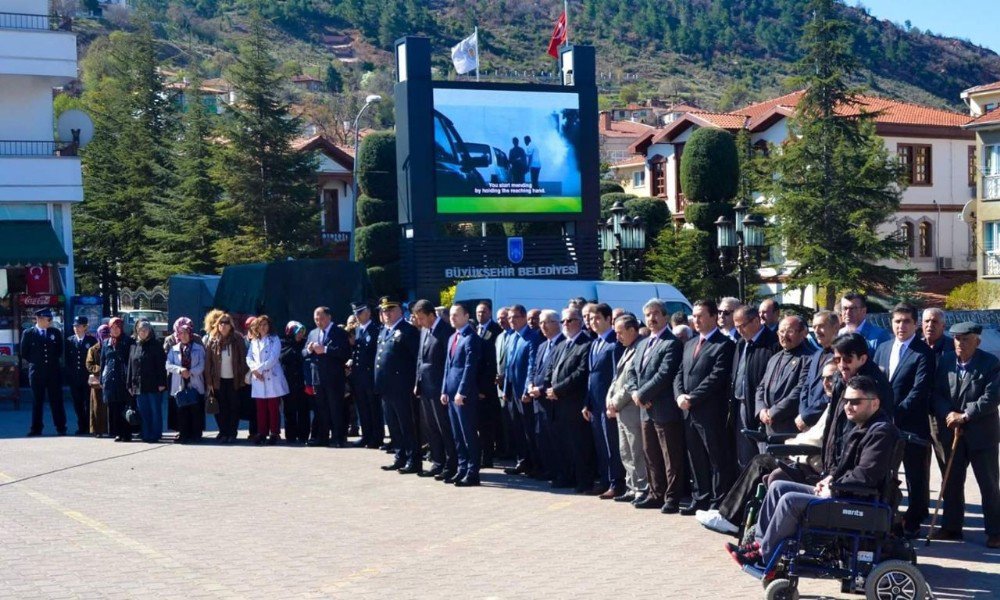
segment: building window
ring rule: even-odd
[[[650,193],[651,197],[664,196],[666,193],[666,162],[661,158],[651,164],[652,187]]]
[[[769,156],[769,146],[766,140],[761,139],[753,144],[753,152],[754,156],[759,157],[763,157],[765,158]]]
[[[645,171],[641,170],[633,173],[632,180],[632,188],[645,187]]]
[[[932,238],[933,232],[932,223],[924,221],[919,224],[919,256],[924,258],[933,256]]]
[[[323,229],[323,233],[332,233],[341,231],[339,213],[339,190],[335,189],[323,189],[323,208],[324,212]]]
[[[983,179],[982,185],[981,198],[985,200],[1000,200],[1000,145],[983,145],[982,171]]]
[[[897,153],[904,170],[904,175],[910,185],[921,186],[927,186],[932,185],[931,172],[931,145],[899,144],[897,148]]]
[[[976,145],[972,145],[968,147],[968,186],[973,188],[976,184],[976,169],[977,165],[976,154]]]
[[[899,233],[900,237],[905,244],[905,250],[906,256],[912,258],[914,255],[914,227],[913,223],[907,222],[903,222],[900,228],[900,232]]]
[[[684,143],[674,145],[675,150],[674,155],[675,163],[675,178],[677,194],[679,199],[683,196],[683,191],[681,181],[681,164],[684,148]]]

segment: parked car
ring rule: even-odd
[[[485,187],[485,183],[469,153],[466,145],[450,119],[438,111],[434,111],[434,133],[437,188],[438,196],[473,196],[475,189]]]
[[[162,338],[168,335],[169,327],[167,320],[167,315],[164,311],[149,309],[135,309],[131,310],[122,310],[119,315],[125,323],[125,334],[131,334],[134,330],[135,323],[139,320],[144,319],[150,321],[152,327],[157,336]]]
[[[491,147],[487,144],[473,143],[467,143],[466,146],[471,158],[483,180],[492,183],[511,183],[511,176],[510,161],[504,151],[495,147]]]

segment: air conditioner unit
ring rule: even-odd
[[[953,261],[952,257],[937,257],[936,261],[936,265],[937,269],[942,270],[949,270],[953,269]]]

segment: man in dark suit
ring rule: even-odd
[[[307,366],[313,372],[310,380],[314,382],[315,393],[313,397],[315,417],[313,423],[312,439],[306,444],[314,446],[346,447],[346,425],[344,421],[344,402],[346,379],[345,364],[351,353],[350,343],[346,333],[332,322],[331,312],[327,306],[316,307],[314,314],[315,329],[310,332],[303,353]]]
[[[421,422],[430,446],[431,470],[424,472],[421,476],[449,478],[459,471],[456,450],[447,404],[440,403],[447,352],[447,344],[454,331],[446,321],[437,316],[434,305],[430,301],[422,299],[413,304],[413,312],[420,327],[421,338],[416,373],[416,382],[414,392],[420,399]]]
[[[778,303],[773,298],[769,298],[762,301],[758,310],[758,316],[761,322],[767,329],[776,334],[780,319]]]
[[[935,532],[935,539],[955,540],[962,539],[965,503],[964,498],[964,486],[968,468],[971,465],[981,492],[987,548],[1000,548],[1000,466],[998,462],[998,448],[1000,444],[1000,421],[997,416],[1000,403],[1000,361],[994,356],[979,349],[982,326],[972,323],[958,323],[949,330],[954,337],[955,352],[946,352],[938,363],[934,389],[934,405],[937,418],[943,426],[939,432],[946,451],[950,455],[954,436],[959,435],[949,479],[945,483],[943,518],[941,529]]]
[[[852,292],[844,295],[841,300],[841,315],[844,326],[841,330],[841,333],[855,332],[861,334],[866,340],[872,353],[880,343],[890,340],[892,336],[889,332],[867,321],[867,299],[864,294]],[[883,411],[887,410],[883,400]]]
[[[436,478],[460,487],[478,486],[480,482],[479,474],[481,453],[479,446],[476,419],[478,413],[477,406],[481,399],[477,388],[479,368],[483,347],[492,352],[490,345],[477,335],[470,323],[470,315],[462,304],[454,304],[450,310],[449,317],[453,332],[446,343],[446,357],[440,402],[447,406],[457,457],[457,470],[453,473],[443,472]]]
[[[780,348],[776,334],[770,330],[758,316],[758,309],[753,306],[741,306],[733,313],[733,323],[740,336],[735,348],[732,385],[733,401],[730,407],[729,421],[733,423],[733,433],[738,464],[741,471],[759,451],[757,445],[743,434],[742,429],[758,430],[759,424],[755,403],[757,388],[763,377],[770,357]]]
[[[88,319],[84,316],[76,316],[73,322],[74,335],[66,339],[65,348],[65,363],[67,384],[70,390],[77,419],[77,427],[75,435],[85,435],[89,433],[89,421],[90,388],[88,381],[90,374],[86,367],[86,361],[88,350],[98,343],[96,338],[88,334]]]
[[[917,313],[915,308],[907,303],[896,304],[892,312],[892,328],[894,340],[881,343],[875,352],[874,359],[878,367],[888,377],[893,389],[896,405],[892,414],[895,425],[900,429],[929,440],[930,435],[928,414],[930,410],[935,361],[933,351],[925,342],[917,337]],[[929,448],[923,445],[906,444],[903,459],[907,488],[908,505],[904,518],[904,533],[910,537],[917,537],[922,522],[929,514]]]
[[[19,347],[21,359],[29,364],[28,377],[33,398],[32,419],[28,437],[41,436],[43,428],[43,408],[47,397],[49,403],[54,426],[59,435],[67,435],[66,416],[62,388],[62,373],[60,365],[60,357],[63,352],[63,336],[59,330],[51,326],[53,314],[48,308],[35,311],[36,324],[23,332]]]
[[[355,343],[352,349],[349,379],[351,384],[351,390],[361,423],[361,439],[355,443],[356,446],[377,449],[382,445],[384,434],[384,427],[380,402],[374,392],[374,365],[380,326],[371,319],[371,312],[366,303],[352,303],[352,311],[359,324],[355,332]]]
[[[926,308],[922,313],[922,331],[924,340],[933,351],[936,365],[944,353],[954,351],[954,340],[945,333],[946,316],[941,308]],[[929,424],[933,451],[942,476],[945,470],[946,464],[945,452],[938,433],[944,424],[939,424],[934,413],[933,401],[931,401]]]
[[[686,449],[683,413],[675,401],[673,384],[681,365],[683,346],[670,331],[665,304],[658,299],[650,299],[643,307],[644,318],[651,335],[637,343],[630,376],[627,385],[634,403],[641,409],[640,413],[643,447],[649,481],[648,493],[635,499],[634,507],[644,509],[659,509],[665,513],[678,513],[686,482],[685,471]]]
[[[558,314],[552,310],[543,310],[540,315],[540,329],[546,339],[538,348],[529,381],[528,392],[533,401],[535,420],[535,437],[543,475],[554,484],[564,485],[572,479],[568,458],[563,453],[564,449],[557,432],[555,414],[559,405],[546,397],[547,389],[545,379],[557,355],[560,345],[565,339],[560,327]]]
[[[383,466],[383,470],[396,470],[402,474],[420,473],[422,469],[422,458],[419,453],[413,407],[413,387],[416,380],[416,368],[421,336],[417,329],[404,319],[400,302],[384,295],[379,304],[386,326],[379,338],[374,377],[375,390],[387,403],[397,426],[400,440],[396,444],[395,460],[392,464]]]
[[[685,344],[682,365],[674,381],[674,392],[677,405],[685,412],[685,428],[688,457],[693,471],[694,488],[691,504],[680,509],[681,515],[693,515],[698,511],[717,507],[735,477],[735,462],[728,456],[725,432],[733,356],[735,344],[717,329],[718,308],[713,300],[699,300],[694,305],[694,325],[698,334]]]
[[[755,409],[759,421],[765,425],[768,435],[787,433],[799,433],[794,420],[799,414],[800,386],[804,379],[803,374],[808,369],[810,352],[805,342],[807,330],[804,320],[797,315],[783,317],[779,325],[778,336],[782,351],[775,354],[769,361],[761,385],[757,388]],[[761,452],[765,451],[766,445],[762,445]]]
[[[523,474],[540,478],[541,472],[534,432],[534,416],[532,400],[528,394],[528,377],[535,359],[537,349],[541,342],[539,334],[527,326],[527,312],[525,307],[516,303],[508,309],[508,314],[511,330],[502,340],[506,345],[504,365],[503,392],[517,461],[515,466],[504,470],[508,475]]]
[[[611,321],[612,309],[607,303],[597,303],[590,314],[590,327],[594,334],[589,354],[588,367],[589,371],[587,401],[582,414],[590,425],[595,447],[599,494],[600,499],[611,499],[624,493],[625,481],[625,472],[621,460],[617,422],[607,419],[607,393],[615,377],[615,351],[617,342]]]
[[[825,390],[823,383],[823,370],[825,365],[833,360],[832,344],[840,327],[840,322],[836,312],[825,310],[813,314],[813,333],[815,337],[815,341],[819,348],[810,358],[808,369],[804,374],[804,380],[800,387],[799,414],[795,420],[797,428],[801,433],[816,425],[822,416],[829,402],[829,397]]]
[[[577,493],[592,493],[594,474],[593,466],[593,445],[589,427],[582,415],[586,400],[588,376],[589,340],[584,333],[581,312],[573,307],[562,310],[563,333],[566,338],[546,377],[546,398],[557,405],[556,418],[559,438],[563,445],[563,454],[569,458]]]
[[[479,439],[482,450],[482,467],[492,468],[497,447],[498,434],[501,430],[501,411],[496,380],[498,372],[497,357],[497,340],[504,330],[492,317],[491,305],[484,300],[476,306],[476,317],[478,322],[477,333],[484,343],[479,364],[478,392],[482,401],[478,403],[477,425],[479,429]]]

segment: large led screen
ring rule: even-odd
[[[578,96],[574,93],[557,92],[435,88],[434,93],[434,131],[436,198],[437,213],[444,215],[581,213],[582,209],[580,151],[581,128]]]

